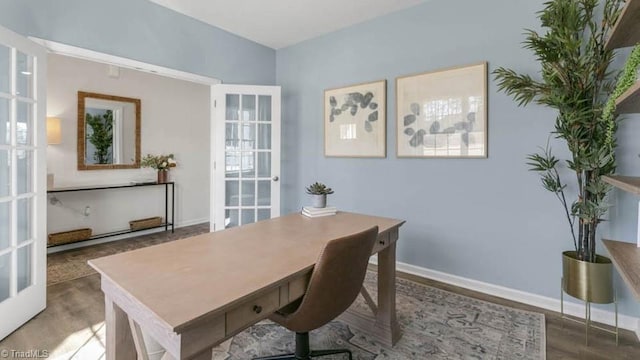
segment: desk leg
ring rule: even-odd
[[[123,360],[136,359],[137,355],[133,338],[131,332],[127,314],[107,296],[105,296],[105,312],[106,334],[106,360]]]
[[[392,242],[389,246],[378,254],[378,305],[376,317],[376,323],[383,329],[387,344],[394,345],[399,339],[401,334],[398,322],[396,316],[396,243]]]
[[[400,328],[397,321],[396,314],[395,285],[396,287],[396,245],[394,240],[388,247],[378,253],[378,297],[377,310],[373,316],[350,309],[343,313],[340,318],[354,328],[364,332],[378,341],[387,346],[392,347],[398,341],[401,336]]]

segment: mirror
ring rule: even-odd
[[[140,168],[140,137],[141,115],[141,101],[137,99],[78,91],[78,129],[77,134],[78,148],[78,170],[121,169]]]

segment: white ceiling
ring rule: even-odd
[[[337,30],[396,11],[416,5],[427,0],[149,0],[155,3],[238,35],[275,49],[281,48]]]

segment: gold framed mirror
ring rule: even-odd
[[[78,100],[77,145],[77,170],[128,169],[140,168],[141,109],[141,103],[140,99],[78,91]]]

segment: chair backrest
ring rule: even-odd
[[[307,290],[299,306],[292,314],[287,317],[287,327],[298,332],[307,332],[321,327],[341,314],[351,305],[358,295],[363,284],[369,259],[378,234],[378,227],[376,226],[365,231],[330,241],[320,255],[313,270]]]

